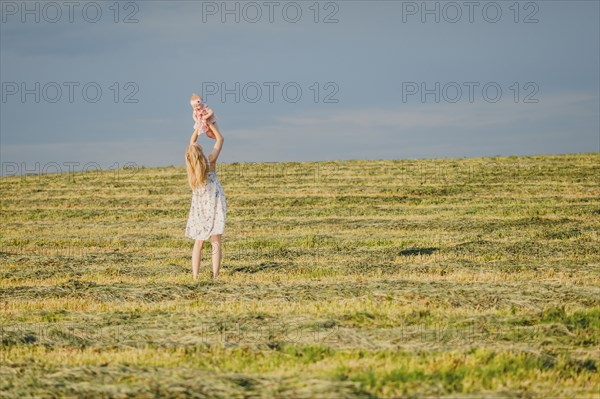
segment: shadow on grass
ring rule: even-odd
[[[424,248],[411,248],[400,251],[399,254],[401,256],[407,256],[426,255],[430,255],[434,253],[435,252],[439,251],[439,248],[433,247],[426,247]]]
[[[231,271],[235,273],[255,273],[263,271],[272,271],[284,269],[287,266],[278,262],[269,261],[267,262],[262,262],[259,264],[254,264],[242,266],[231,268]]]

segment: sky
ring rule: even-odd
[[[46,2],[2,1],[0,27],[0,153],[3,175],[98,168],[105,169],[134,164],[138,166],[182,166],[194,123],[189,98],[196,91],[213,110],[225,140],[219,161],[225,163],[367,159],[407,159],[600,152],[600,2],[596,1],[227,1],[104,1]],[[212,148],[214,141],[202,134],[198,142],[206,149]]]

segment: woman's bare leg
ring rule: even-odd
[[[220,271],[221,258],[222,254],[221,238],[222,234],[211,235],[212,253],[212,260],[213,278],[218,276]]]
[[[196,280],[199,273],[199,268],[200,264],[203,245],[204,240],[195,240],[195,241],[192,253],[192,267],[193,279]]]

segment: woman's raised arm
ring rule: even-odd
[[[221,151],[223,145],[224,139],[218,128],[216,124],[215,124],[211,122],[208,125],[214,134],[216,139],[216,142],[211,153],[209,157],[212,158],[211,162],[216,162],[217,159]]]
[[[190,139],[190,143],[188,144],[192,145],[196,143],[198,136],[198,129],[195,129]]]

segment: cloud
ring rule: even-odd
[[[11,144],[2,146],[2,173],[15,168],[22,171],[55,172],[59,168],[63,171],[88,169],[114,169],[129,164],[152,166],[165,165],[164,160],[168,159],[177,160],[176,164],[183,164],[186,144],[174,141],[160,140],[120,140],[114,141],[72,143],[28,144]]]
[[[510,101],[502,103],[411,104],[386,108],[364,108],[330,112],[323,109],[291,115],[282,115],[259,127],[230,129],[222,127],[226,141],[220,162],[310,161],[344,159],[387,159],[507,155],[511,154],[564,153],[598,151],[598,95],[573,92],[542,96],[537,104],[514,103]],[[99,163],[103,169],[129,162],[147,166],[183,165],[188,136],[174,133],[167,139],[154,139],[147,137],[137,140],[126,139],[97,142],[39,144],[15,144],[1,145],[2,162],[27,162],[28,168],[33,168],[34,162],[78,162],[82,165],[92,162]],[[137,120],[141,129],[154,127],[166,132],[177,132],[174,127],[178,122],[171,119],[154,118]],[[201,135],[200,142],[207,152],[215,142]]]
[[[294,116],[283,116],[278,118],[279,126],[294,126],[308,128],[338,126],[358,127],[362,129],[396,128],[401,129],[426,128],[459,128],[468,129],[495,126],[508,126],[525,121],[543,121],[550,117],[571,117],[594,116],[594,111],[597,107],[599,96],[587,93],[566,93],[541,98],[539,103],[518,103],[508,100],[496,103],[488,103],[481,101],[474,103],[428,103],[416,105],[409,104],[394,108],[364,108],[321,115],[309,114]]]
[[[65,58],[110,55],[117,51],[123,53],[128,50],[144,37],[134,29],[134,24],[83,23],[81,22],[70,24],[66,22],[55,23],[37,23],[21,24],[17,23],[9,24],[2,24],[2,51],[4,56],[11,55],[24,58],[33,57],[41,57],[60,60]],[[14,58],[23,62],[20,58]]]

